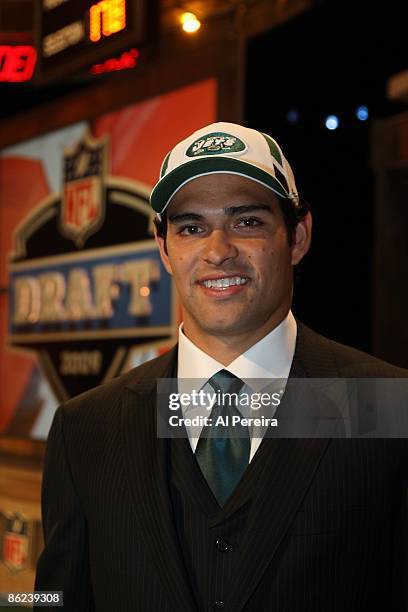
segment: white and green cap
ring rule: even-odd
[[[253,180],[270,189],[280,197],[292,199],[295,206],[299,204],[299,199],[293,173],[277,142],[268,135],[237,124],[221,122],[205,126],[177,144],[165,157],[161,167],[160,178],[151,193],[150,200],[153,209],[159,214],[164,212],[174,195],[188,182],[201,176],[218,173],[236,174]]]

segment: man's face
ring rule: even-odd
[[[245,177],[222,173],[196,178],[182,187],[173,198],[167,210],[168,228],[166,243],[167,253],[162,238],[157,238],[164,266],[174,279],[184,312],[184,331],[193,340],[197,335],[226,336],[238,336],[254,334],[254,338],[263,336],[276,326],[286,315],[291,305],[293,267],[308,249],[310,241],[310,224],[302,222],[296,231],[293,244],[289,247],[287,231],[277,196],[269,189]]]

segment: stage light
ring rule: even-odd
[[[330,115],[325,119],[325,124],[326,128],[332,131],[337,129],[339,125],[339,120],[337,116],[335,115]]]
[[[369,116],[369,111],[367,107],[365,106],[359,106],[356,110],[356,116],[360,121],[364,121],[368,120]]]
[[[183,30],[188,33],[194,33],[201,27],[201,23],[198,19],[194,13],[188,12],[184,12],[181,16],[180,21],[182,25]]]
[[[299,113],[296,109],[292,109],[288,111],[286,117],[288,122],[292,124],[294,124],[298,122],[300,117]]]

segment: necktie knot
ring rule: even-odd
[[[208,381],[215,391],[219,391],[223,393],[239,393],[244,384],[242,380],[227,370],[223,369],[218,372],[211,377]]]

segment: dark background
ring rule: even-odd
[[[296,286],[294,311],[304,322],[323,334],[366,351],[371,351],[373,215],[375,196],[375,177],[370,166],[370,136],[373,120],[406,110],[406,106],[391,103],[386,97],[386,82],[389,77],[407,67],[407,35],[402,3],[341,2],[332,0],[320,2],[307,12],[249,43],[247,59],[246,124],[271,134],[280,143],[294,170],[299,193],[311,203],[314,220],[313,248],[302,264]],[[338,115],[340,122],[338,130],[329,131],[323,123],[329,114]],[[371,113],[367,122],[357,121],[355,110],[358,105],[366,105]],[[299,122],[291,125],[285,116],[291,108],[299,112]]]

